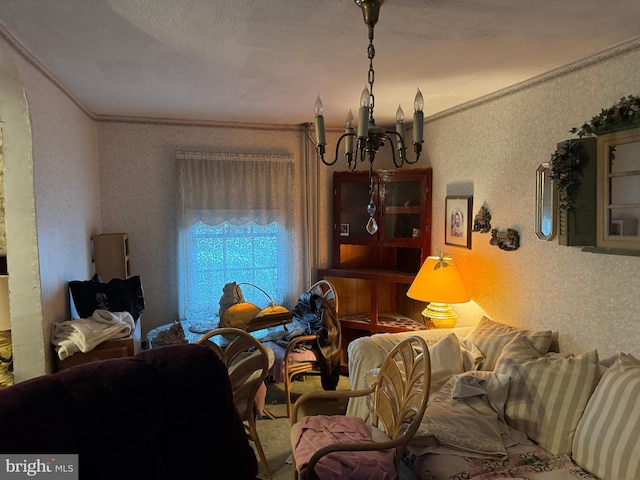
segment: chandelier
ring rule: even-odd
[[[325,165],[330,166],[337,162],[341,144],[344,140],[344,153],[346,157],[349,170],[355,170],[358,162],[368,160],[371,174],[375,157],[381,147],[388,141],[390,146],[395,167],[400,168],[404,163],[413,164],[418,161],[421,153],[423,140],[423,97],[418,87],[414,102],[413,133],[413,140],[415,159],[411,160],[407,158],[406,151],[404,113],[400,105],[396,112],[396,126],[395,131],[376,126],[374,115],[375,98],[373,90],[375,75],[373,64],[375,49],[373,44],[374,34],[374,27],[378,20],[380,7],[384,4],[385,0],[353,0],[361,8],[365,24],[368,28],[369,43],[367,52],[369,60],[368,82],[361,94],[357,130],[354,130],[353,115],[351,109],[347,115],[345,133],[339,138],[334,159],[330,161],[325,160],[325,134],[322,102],[319,95],[314,104],[316,138],[315,147],[320,158]]]

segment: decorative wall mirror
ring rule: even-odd
[[[537,237],[542,240],[551,240],[556,234],[557,189],[554,186],[554,182],[551,176],[551,166],[548,162],[540,165],[536,171],[536,198],[535,225],[534,229]]]
[[[635,128],[598,136],[598,175],[597,246],[602,247],[623,249],[640,250],[640,128]]]

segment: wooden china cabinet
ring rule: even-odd
[[[333,178],[333,243],[332,268],[318,270],[319,277],[331,281],[337,289],[339,304],[339,316],[342,332],[342,371],[347,372],[347,347],[351,341],[362,336],[385,332],[395,332],[427,328],[420,314],[427,304],[407,298],[406,293],[422,263],[430,253],[432,204],[431,200],[432,168],[422,169],[385,170],[375,171],[371,183],[368,172],[335,172]],[[366,227],[371,217],[366,208],[372,197],[376,207],[373,218],[379,228],[370,234]]]

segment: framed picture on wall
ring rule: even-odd
[[[445,244],[465,247],[471,250],[471,243],[472,221],[471,216],[473,196],[447,196],[445,200]]]

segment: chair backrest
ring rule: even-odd
[[[327,312],[327,307],[323,306],[324,311],[322,317],[322,321],[323,327],[322,332],[317,338],[317,345],[323,358],[317,360],[321,373],[322,381],[322,385],[325,390],[330,390],[335,389],[339,378],[342,340],[341,326],[338,316],[338,295],[335,288],[332,283],[327,280],[322,279],[313,284],[308,290],[308,293],[320,296],[323,300],[323,305],[328,305],[334,312]]]
[[[248,333],[243,330],[235,328],[220,328],[207,333],[194,342],[208,346],[216,351],[227,367],[233,391],[234,402],[241,418],[245,420],[254,415],[254,404],[257,392],[267,376],[269,368],[269,359],[268,352],[260,342]]]
[[[391,351],[381,366],[375,384],[375,389],[373,393],[373,405],[372,424],[383,431],[393,440],[404,439],[397,448],[396,453],[400,455],[419,427],[425,411],[429,394],[431,379],[431,365],[428,347],[426,343],[421,337],[411,336],[400,341]]]
[[[338,312],[338,296],[335,288],[332,283],[327,280],[322,279],[318,281],[311,286],[308,290],[309,293],[318,295],[326,299],[329,304],[332,305],[336,313]]]

